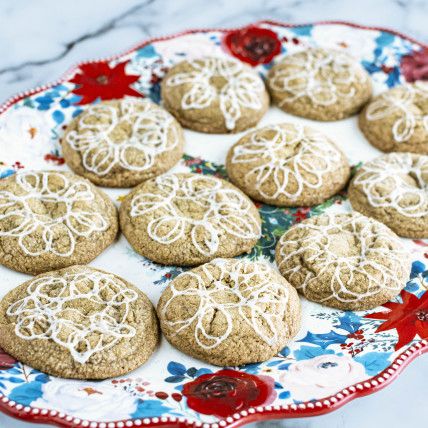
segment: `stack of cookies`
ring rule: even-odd
[[[169,342],[181,351],[215,365],[233,366],[264,361],[276,355],[299,332],[301,309],[298,292],[313,302],[344,310],[371,309],[398,295],[410,274],[410,257],[397,235],[417,238],[428,237],[428,85],[420,83],[395,88],[371,100],[372,90],[370,77],[360,64],[346,54],[319,48],[311,48],[284,58],[270,69],[265,83],[253,69],[229,58],[206,57],[183,61],[170,68],[162,83],[163,108],[146,100],[129,98],[92,104],[70,122],[62,137],[62,153],[70,171],[23,171],[0,181],[0,263],[12,269],[36,276],[10,291],[0,303],[0,346],[22,362],[56,376],[97,380],[124,374],[143,364],[155,350],[160,338],[159,327]],[[230,182],[213,176],[170,171],[182,157],[185,144],[183,127],[206,133],[237,133],[255,127],[268,109],[270,99],[285,112],[312,120],[329,121],[345,118],[360,112],[360,128],[372,144],[390,153],[361,166],[349,185],[349,199],[356,212],[320,215],[294,225],[280,238],[276,250],[277,269],[265,263],[238,257],[251,252],[261,235],[261,218],[253,200],[281,207],[311,206],[322,203],[347,187],[351,172],[347,158],[335,142],[312,127],[296,123],[277,123],[249,130],[230,147],[225,162]],[[145,294],[122,278],[86,265],[116,240],[119,228],[137,253],[159,264],[192,267],[167,284],[155,309]],[[94,185],[121,188],[133,187],[121,202],[119,213],[105,193]]]

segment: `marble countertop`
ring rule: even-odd
[[[17,93],[59,78],[72,64],[83,60],[108,56],[124,50],[148,37],[165,35],[190,28],[239,26],[262,19],[270,19],[298,23],[325,20],[346,20],[366,25],[388,27],[412,36],[421,41],[428,43],[428,32],[426,25],[428,14],[428,0],[311,0],[220,0],[214,1],[196,0],[74,0],[69,2],[53,0],[1,0],[0,5],[0,14],[2,21],[0,28],[0,102]],[[328,415],[313,418],[266,422],[255,425],[264,427],[311,428],[321,426],[354,428],[363,426],[367,428],[376,427],[428,426],[428,415],[426,408],[426,380],[428,376],[428,354],[413,362],[393,384],[374,395],[359,399]],[[0,414],[0,428],[22,428],[34,426]]]

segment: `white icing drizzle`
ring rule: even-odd
[[[219,235],[226,233],[244,239],[256,239],[260,237],[261,231],[259,224],[250,211],[251,203],[241,193],[234,189],[224,187],[222,181],[212,177],[194,174],[190,176],[178,176],[174,174],[166,174],[156,178],[156,193],[137,193],[132,200],[130,213],[131,217],[150,215],[152,219],[148,224],[147,231],[151,239],[162,244],[170,244],[184,238],[186,233],[190,233],[193,245],[200,253],[206,256],[215,255],[219,245]],[[203,208],[203,214],[200,218],[180,211],[177,203]],[[167,232],[161,232],[165,228]]]
[[[413,155],[409,153],[392,153],[381,157],[363,165],[357,174],[354,181],[354,185],[362,189],[370,205],[376,207],[392,208],[402,215],[408,217],[422,217],[428,215],[428,156],[418,155]],[[384,191],[382,195],[379,190],[380,185],[388,190]]]
[[[286,57],[279,68],[275,70],[269,81],[270,87],[275,91],[284,93],[280,105],[293,102],[302,97],[308,97],[313,104],[327,106],[335,104],[339,97],[351,98],[357,93],[353,84],[366,82],[367,77],[362,73],[357,73],[357,64],[352,61],[350,57],[341,52],[326,50],[319,48],[311,48],[301,52]],[[349,90],[343,87],[349,85]]]
[[[110,348],[125,338],[132,338],[136,332],[135,328],[128,324],[127,319],[130,308],[130,303],[137,299],[137,293],[119,279],[110,274],[87,269],[78,273],[68,273],[61,277],[50,275],[39,277],[32,281],[27,288],[27,295],[9,306],[6,312],[8,316],[17,317],[15,323],[15,334],[22,339],[31,341],[37,339],[51,340],[69,351],[73,359],[77,362],[83,364],[94,354]],[[84,302],[100,306],[99,310],[86,313],[78,307],[73,307],[69,305]]]
[[[17,239],[20,247],[24,253],[30,256],[38,256],[45,253],[51,253],[61,257],[71,256],[74,252],[77,236],[90,237],[93,232],[107,230],[108,222],[104,216],[89,208],[83,209],[77,206],[80,202],[87,203],[94,200],[95,196],[88,183],[82,180],[71,183],[67,176],[59,172],[19,172],[13,177],[21,190],[16,193],[6,190],[0,191],[0,237],[12,237]],[[56,210],[59,214],[54,217],[48,208],[34,211],[31,207],[34,202],[38,204],[56,204]],[[67,246],[63,238],[60,245],[64,245],[64,249],[57,247],[58,234],[66,235]],[[51,188],[51,179],[59,180],[62,184],[56,191]],[[37,250],[31,247],[32,241],[36,242],[41,247]],[[12,227],[7,227],[6,222],[12,223]]]
[[[173,149],[178,145],[179,138],[174,118],[167,112],[147,100],[131,99],[121,100],[119,108],[103,103],[89,106],[84,113],[79,116],[78,123],[78,131],[74,130],[66,134],[66,142],[75,150],[79,151],[82,156],[82,162],[86,170],[90,171],[99,176],[107,175],[114,167],[119,167],[127,170],[142,171],[149,169],[154,165],[157,156]],[[123,137],[120,141],[112,139],[112,135],[118,126],[126,122],[131,128],[131,134]],[[135,153],[140,154],[137,163]],[[99,119],[103,119],[102,123]]]
[[[265,198],[276,198],[283,196],[292,199],[296,199],[307,189],[319,189],[323,184],[323,177],[337,168],[341,158],[341,153],[335,146],[331,144],[325,136],[312,130],[308,134],[302,125],[294,124],[287,124],[282,126],[278,125],[267,126],[254,132],[249,140],[236,146],[233,151],[231,162],[237,164],[253,164],[257,165],[245,174],[245,179],[247,183],[252,177],[256,177],[255,190]],[[272,191],[268,193],[269,187],[263,187],[266,183],[273,184]],[[283,153],[292,151],[291,156]],[[295,190],[290,189],[293,185],[297,185]],[[269,137],[265,136],[269,132]]]
[[[368,105],[365,116],[368,121],[374,121],[386,119],[392,116],[398,116],[392,125],[391,129],[394,140],[399,143],[408,141],[412,136],[418,123],[421,123],[428,133],[428,114],[421,114],[419,108],[415,105],[417,96],[423,98],[426,104],[428,101],[428,83],[419,81],[413,84],[405,84],[382,93],[372,102]]]
[[[241,108],[256,110],[262,109],[262,98],[265,90],[263,82],[259,76],[251,71],[244,68],[241,63],[227,59],[211,57],[188,61],[192,68],[189,72],[178,73],[167,78],[166,85],[171,87],[180,86],[186,84],[190,86],[181,99],[181,106],[183,110],[208,108],[217,101],[225,121],[226,128],[231,131],[236,127],[236,123],[241,116]],[[223,78],[226,82],[219,91],[212,83],[212,78]]]
[[[170,283],[171,296],[161,309],[163,322],[175,330],[175,336],[188,328],[194,330],[195,340],[200,347],[207,350],[216,348],[230,336],[233,330],[233,322],[237,327],[241,321],[249,325],[257,336],[270,346],[275,346],[287,327],[283,323],[289,297],[288,288],[274,278],[272,269],[265,263],[240,260],[216,259],[200,267],[203,273],[198,273],[194,270],[183,273]],[[183,296],[192,299],[197,298],[197,309],[185,319],[173,321],[168,320],[169,306],[176,304],[174,299],[179,298],[182,303]],[[207,322],[216,312],[220,312],[225,324],[224,330],[220,335],[215,335],[206,330]],[[175,282],[182,280],[186,278],[188,285],[184,288],[175,288]]]
[[[304,294],[307,287],[319,283],[321,277],[328,282],[327,270],[332,270],[329,287],[330,293],[326,298],[318,300],[321,303],[332,299],[342,302],[355,302],[377,294],[385,289],[397,291],[403,289],[402,276],[410,265],[408,255],[401,241],[383,224],[376,222],[378,225],[374,231],[374,221],[356,213],[350,215],[342,214],[337,215],[328,213],[321,216],[327,220],[325,224],[316,224],[309,222],[305,222],[295,225],[284,234],[279,241],[280,255],[278,266],[285,278]],[[330,249],[338,234],[347,235],[360,245],[360,250],[358,254],[339,255]],[[293,281],[293,276],[301,274],[302,266],[291,261],[297,256],[302,258],[309,264],[316,264],[317,268],[315,274],[311,269],[307,269],[305,278],[297,285],[297,281]],[[375,260],[375,258],[393,260],[393,266],[401,266],[401,272]],[[365,292],[359,292],[356,286],[358,281],[362,281],[362,277],[366,279],[368,285]],[[293,232],[297,229],[302,229],[307,231],[301,238],[293,239]],[[384,242],[382,246],[378,244],[381,238]]]

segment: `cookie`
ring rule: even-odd
[[[228,175],[232,182],[248,195],[257,200],[270,204],[281,206],[303,206],[319,204],[340,191],[347,183],[350,173],[350,169],[347,159],[340,149],[329,139],[313,129],[296,124],[285,123],[276,125],[270,125],[251,132],[242,137],[229,151],[226,163]]]
[[[311,119],[322,121],[333,121],[348,117],[358,112],[371,96],[372,88],[369,75],[358,62],[343,52],[318,48],[308,48],[303,51],[287,56],[280,62],[272,67],[268,74],[267,83],[273,101],[285,112]]]
[[[162,331],[169,342],[181,351],[212,364],[223,366],[234,366],[265,361],[277,354],[299,331],[301,312],[299,298],[294,288],[267,264],[243,259],[218,259],[181,274],[172,281],[161,295],[157,308]]]
[[[409,152],[421,154],[428,154],[428,82],[418,81],[414,83],[407,83],[388,90],[375,97],[364,109],[359,116],[359,126],[365,136],[372,145],[385,152]]]
[[[259,75],[246,65],[231,59],[211,57],[205,57],[200,59],[182,61],[170,69],[163,80],[161,87],[163,103],[166,109],[172,113],[184,127],[198,131],[209,133],[220,133],[239,132],[256,125],[268,109],[269,97],[263,82]]]
[[[102,379],[123,375],[138,367],[146,361],[154,351],[159,338],[158,325],[155,311],[151,303],[144,293],[118,276],[86,266],[73,266],[67,268],[42,274],[16,287],[5,296],[0,303],[0,346],[8,353],[20,361],[34,368],[55,376],[80,379]]]
[[[14,270],[32,274],[36,274],[77,264],[84,264],[90,262],[115,240],[118,229],[117,211],[113,203],[107,196],[88,181],[69,172],[49,171],[22,171],[0,180],[0,263]]]
[[[406,153],[393,153],[379,157],[363,165],[358,171],[352,181],[348,191],[350,201],[354,209],[383,223],[389,227],[400,236],[412,238],[428,238],[428,156]]]
[[[411,263],[411,258],[400,239],[386,226],[375,220],[356,213],[346,214],[326,214],[310,218],[293,226],[281,237],[276,249],[276,262],[281,273],[303,296],[312,301],[343,310],[364,310],[373,308],[386,302],[398,295],[409,279]]]
[[[183,153],[184,136],[181,127],[172,115],[152,102],[135,98],[127,98],[122,100],[106,101],[88,106],[85,111],[73,119],[68,126],[62,139],[62,152],[67,165],[76,173],[87,178],[97,185],[112,187],[130,187],[166,172],[178,162]]]
[[[194,265],[204,263],[218,257],[231,257],[250,252],[261,235],[261,219],[256,207],[242,192],[229,183],[216,177],[187,173],[163,175],[142,184],[125,197],[120,208],[120,218],[121,230],[136,251],[152,261],[167,265]]]

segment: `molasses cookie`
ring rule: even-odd
[[[172,115],[152,102],[135,98],[127,98],[121,100],[105,101],[88,107],[69,124],[62,139],[62,148],[65,161],[74,172],[87,178],[97,185],[112,187],[130,187],[163,173],[167,171],[177,163],[183,154],[184,137],[181,127]]]
[[[299,298],[294,288],[272,268],[264,263],[232,259],[217,259],[177,276],[162,293],[157,309],[162,331],[169,342],[179,350],[209,363],[221,366],[232,366],[265,361],[277,354],[299,331],[301,312]]]
[[[414,83],[408,83],[390,89],[374,98],[362,111],[359,118],[359,127],[372,145],[385,152],[410,152],[422,154],[428,154],[428,82],[418,81]]]
[[[259,75],[247,66],[237,61],[225,58],[207,57],[199,59],[182,61],[170,69],[162,83],[162,97],[165,108],[171,112],[184,127],[199,131],[209,133],[223,133],[243,131],[257,124],[268,108],[269,98],[263,82]]]
[[[42,274],[16,287],[5,296],[0,303],[0,346],[8,353],[25,364],[52,375],[67,378],[90,379],[101,379],[123,375],[143,364],[154,351],[159,337],[157,318],[153,306],[144,293],[118,276],[86,266],[73,266],[68,268]]]
[[[301,117],[323,121],[330,121],[342,119],[357,113],[370,98],[372,90],[370,78],[368,74],[358,62],[343,52],[318,48],[310,48],[297,53],[287,56],[279,63],[273,66],[268,75],[267,84],[273,100],[284,111]]]
[[[242,192],[226,181],[210,176],[186,173],[166,174],[141,184],[125,197],[120,208],[120,222],[123,233],[136,251],[151,260],[165,265],[194,265],[204,263],[217,257],[232,257],[251,251],[261,234],[261,222],[259,214],[255,206]]]
[[[281,237],[276,249],[276,262],[281,273],[303,296],[312,301],[343,310],[367,310],[383,304],[398,295],[409,279],[411,264],[411,258],[400,239],[386,226],[375,220],[356,213],[346,214],[326,214],[310,218],[293,226]]]
[[[348,193],[352,207],[363,214],[372,217],[385,224],[400,236],[412,238],[428,238],[428,156],[406,153],[393,153],[379,157],[363,165],[358,171],[351,183]]]
[[[229,151],[226,163],[227,172],[232,182],[252,198],[270,204],[281,206],[303,206],[319,204],[340,191],[347,183],[350,173],[350,169],[347,159],[340,149],[327,137],[312,129],[301,125],[284,123],[276,125],[270,125],[251,132],[242,137]]]
[[[113,203],[106,195],[87,180],[69,172],[49,171],[21,171],[0,181],[0,263],[12,269],[26,273],[35,274],[77,264],[84,264],[91,261],[113,242],[117,234],[118,228],[117,212]]]

